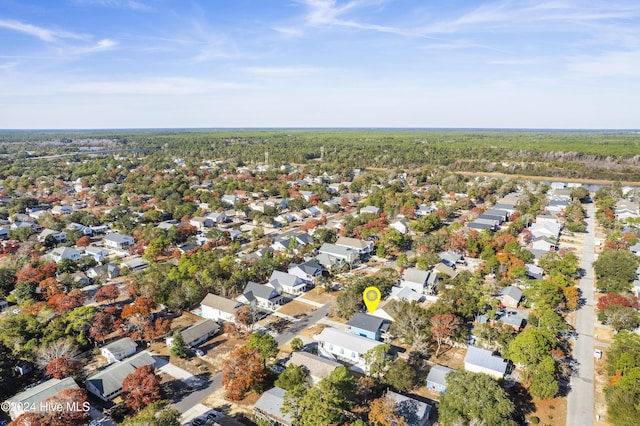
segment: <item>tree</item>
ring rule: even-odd
[[[398,413],[397,406],[394,400],[387,396],[383,396],[383,397],[373,400],[369,407],[368,419],[371,425],[378,426],[408,426],[408,424],[402,416]]]
[[[260,357],[264,364],[267,360],[276,356],[278,352],[278,345],[275,339],[270,334],[266,333],[255,332],[250,335],[248,342],[246,344],[247,348],[252,349],[256,349],[259,351]]]
[[[290,342],[290,346],[293,351],[299,351],[303,349],[304,348],[304,344],[302,340],[298,337],[294,337]]]
[[[51,277],[45,279],[40,282],[38,286],[42,295],[46,301],[47,300],[58,294],[64,293],[64,286],[56,278]]]
[[[353,405],[353,398],[355,395],[356,385],[355,380],[347,368],[343,366],[336,368],[327,378],[322,380],[305,394],[300,401],[299,406],[300,417],[297,423],[301,426],[322,426],[338,422],[341,418],[345,410],[350,409]]]
[[[551,356],[547,356],[542,359],[542,361],[535,366],[532,375],[532,382],[529,390],[532,396],[542,399],[551,398],[556,396],[559,390],[559,385],[556,376],[556,369],[555,362]]]
[[[160,378],[156,375],[152,366],[149,365],[136,368],[135,371],[126,376],[123,382],[123,386],[122,397],[128,407],[134,411],[139,411],[150,403],[160,400]]]
[[[58,262],[57,267],[56,269],[58,274],[69,273],[73,273],[77,271],[78,270],[78,266],[76,262],[75,261],[70,259],[65,258]]]
[[[631,284],[636,278],[636,270],[640,264],[639,258],[628,250],[620,251],[613,249],[604,249],[593,265],[596,275],[598,288],[607,292],[620,293],[627,291],[631,288]]]
[[[183,359],[188,357],[187,346],[182,335],[181,331],[176,330],[173,335],[171,350],[171,355]]]
[[[385,373],[389,365],[389,360],[388,353],[391,345],[385,344],[374,346],[363,355],[367,373],[371,376],[380,379]]]
[[[460,323],[458,317],[452,314],[442,314],[433,316],[430,321],[432,326],[431,330],[433,338],[437,343],[437,347],[435,356],[438,357],[442,342],[446,339],[450,339],[456,335]]]
[[[572,310],[576,310],[579,305],[580,294],[578,288],[574,286],[571,286],[564,288],[564,293],[566,301],[566,305],[567,309]]]
[[[157,338],[162,337],[168,334],[170,330],[171,322],[169,319],[163,318],[156,318],[155,322],[150,322],[146,324],[143,331],[143,335],[144,339],[148,342],[154,342]]]
[[[83,306],[84,302],[84,294],[79,290],[75,289],[68,294],[57,294],[50,298],[47,305],[51,306],[56,312],[66,312],[82,306]]]
[[[119,291],[118,287],[114,284],[109,284],[101,287],[96,293],[94,298],[96,302],[100,303],[106,300],[110,304],[114,302],[119,296]]]
[[[446,426],[450,426],[458,424],[468,424],[472,423],[496,426],[515,426],[516,422],[512,418],[514,407],[507,394],[491,376],[481,373],[474,373],[461,370],[457,370],[447,374],[447,387],[440,397],[439,412],[439,419]]]
[[[113,315],[106,312],[98,312],[95,316],[91,324],[89,331],[90,336],[94,339],[103,343],[108,335],[113,332],[115,328],[114,325],[115,318]]]
[[[61,379],[67,377],[76,373],[80,371],[80,366],[78,362],[73,360],[66,356],[62,356],[52,360],[47,364],[46,369],[46,373],[56,379]]]
[[[608,293],[599,298],[597,305],[596,304],[597,309],[602,311],[611,306],[616,306],[630,307],[631,303],[629,299],[622,295],[615,293]]]
[[[174,409],[169,409],[170,401],[163,400],[152,403],[140,411],[133,417],[128,418],[119,424],[123,426],[180,426],[181,424],[179,420],[180,416],[180,412]]]
[[[9,293],[13,290],[16,282],[16,275],[14,270],[9,268],[0,268],[0,298],[6,298]]]
[[[86,247],[90,245],[91,243],[92,242],[90,237],[86,236],[81,236],[76,242],[76,246],[79,247]]]
[[[276,386],[289,391],[298,386],[306,386],[308,381],[308,376],[304,369],[300,365],[289,364],[276,380],[274,384]]]
[[[246,393],[250,390],[259,386],[263,381],[266,376],[266,372],[257,349],[250,349],[245,346],[240,346],[232,352],[223,364],[222,373],[222,384],[226,391],[228,399],[236,401],[243,399]]]
[[[39,348],[36,353],[36,364],[42,368],[47,369],[50,363],[56,360],[65,359],[70,362],[76,362],[78,353],[78,350],[72,339],[67,337],[49,343]]]
[[[419,341],[425,341],[429,339],[429,332],[428,328],[430,323],[428,312],[416,302],[410,302],[402,300],[394,300],[387,304],[388,311],[394,319],[391,325],[391,333],[395,336],[402,338],[408,344],[413,344]]]
[[[401,358],[398,358],[390,365],[384,376],[384,382],[399,392],[406,392],[412,389],[416,383],[416,371],[411,365]]]
[[[604,323],[611,326],[615,331],[626,330],[633,330],[640,325],[640,315],[634,308],[626,306],[616,305],[612,305],[607,307],[598,314],[598,319]]]
[[[60,407],[60,409],[45,411],[45,424],[49,426],[58,426],[73,425],[78,426],[86,424],[90,418],[89,413],[90,404],[88,401],[86,390],[82,389],[64,389],[44,402],[50,406]]]

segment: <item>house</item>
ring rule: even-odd
[[[405,219],[401,219],[396,221],[395,221],[389,225],[389,228],[393,229],[400,233],[400,234],[404,235],[408,234],[410,229],[409,226],[409,222]]]
[[[458,274],[457,270],[449,266],[448,266],[441,262],[434,266],[433,270],[436,274],[440,274],[446,276],[451,279],[455,278]]]
[[[640,241],[639,243],[635,243],[635,244],[629,247],[629,250],[633,253],[640,256]]]
[[[458,265],[466,265],[466,261],[465,261],[463,256],[459,254],[452,251],[446,251],[438,254],[442,262],[443,263],[448,266],[454,268]]]
[[[87,391],[104,401],[108,401],[121,394],[123,388],[122,384],[127,375],[134,372],[136,368],[148,365],[155,366],[155,360],[147,351],[143,351],[133,356],[112,364],[96,374],[88,378],[85,383]]]
[[[400,287],[409,288],[419,294],[425,294],[423,293],[433,294],[436,292],[437,274],[428,271],[420,270],[416,268],[407,268],[402,274],[399,284]]]
[[[322,330],[322,332],[314,337],[318,342],[318,350],[320,355],[333,359],[337,359],[351,364],[357,366],[364,371],[365,367],[364,356],[369,350],[383,344],[382,342],[355,335],[351,333],[329,327]]]
[[[291,354],[289,359],[286,363],[287,367],[291,364],[303,367],[309,375],[313,384],[317,384],[321,380],[328,377],[334,370],[342,365],[335,361],[306,352],[296,351]]]
[[[237,195],[231,194],[226,194],[221,197],[220,201],[224,204],[228,206],[233,206],[239,201],[239,197]]]
[[[3,410],[6,411],[12,420],[16,419],[26,412],[39,410],[41,404],[58,394],[60,392],[69,389],[79,389],[79,387],[72,377],[68,377],[63,379],[50,379],[36,386],[19,393],[8,399],[3,404]],[[8,407],[4,410],[4,405]]]
[[[100,347],[100,352],[107,360],[109,364],[119,361],[135,353],[137,349],[137,345],[132,339],[128,337],[124,337],[113,342],[101,348]]]
[[[135,242],[133,237],[125,235],[114,233],[109,233],[103,239],[105,247],[117,250],[126,250],[133,246]]]
[[[508,365],[508,361],[498,356],[494,355],[492,351],[469,345],[467,349],[467,353],[464,359],[465,369],[472,372],[485,373],[499,379],[503,378],[506,373]]]
[[[528,319],[528,312],[521,310],[506,309],[504,310],[499,310],[496,316],[496,320],[512,327],[517,331],[521,329],[525,326]]]
[[[121,263],[121,268],[128,268],[129,272],[134,272],[146,269],[150,266],[149,262],[148,262],[140,257],[136,257]]]
[[[116,278],[120,275],[120,269],[118,265],[112,264],[105,264],[94,267],[88,269],[86,273],[87,277],[94,279],[97,278],[102,278],[108,280]]]
[[[63,232],[55,230],[49,229],[45,229],[38,235],[37,239],[40,243],[44,243],[49,235],[54,239],[56,243],[62,243],[66,242],[67,234]]]
[[[363,240],[347,237],[339,237],[336,242],[335,245],[353,250],[357,252],[360,256],[369,254],[373,251],[374,245],[374,241]]]
[[[556,251],[559,247],[557,239],[553,239],[546,236],[542,236],[534,239],[530,245],[530,249],[547,252],[552,251]]]
[[[220,224],[224,223],[228,220],[228,216],[225,213],[221,212],[211,212],[206,214],[206,217],[210,219],[216,224]]]
[[[293,421],[292,417],[288,414],[284,414],[281,410],[283,405],[286,390],[278,387],[275,387],[263,393],[254,405],[254,413],[257,418],[264,420],[270,425],[281,426],[291,426]]]
[[[163,221],[159,223],[158,222],[157,228],[160,229],[167,231],[181,224],[182,223],[175,220],[166,220],[168,221]]]
[[[92,257],[99,263],[102,263],[107,256],[109,256],[110,252],[100,247],[94,246],[88,246],[84,248],[84,255]]]
[[[211,319],[204,319],[195,323],[181,331],[181,334],[185,343],[189,347],[193,347],[207,340],[219,332],[219,325]],[[172,347],[173,337],[171,336],[166,338],[166,344],[168,347]]]
[[[249,281],[246,286],[243,294],[236,299],[243,304],[254,304],[259,307],[273,310],[283,303],[283,298],[279,290],[268,284],[264,285]]]
[[[428,390],[439,392],[444,392],[447,386],[446,375],[454,370],[448,367],[435,364],[430,370],[426,380]]]
[[[73,213],[73,209],[71,206],[63,205],[55,205],[51,210],[51,214],[54,215],[69,215]]]
[[[388,331],[390,323],[380,318],[364,313],[358,313],[345,324],[350,328],[350,332],[356,335],[379,341],[382,340],[382,336]]]
[[[304,293],[307,289],[307,282],[296,276],[291,274],[275,270],[273,271],[268,283],[274,288],[277,289],[279,288],[282,292],[294,295],[299,295]]]
[[[425,426],[430,417],[431,405],[412,397],[404,395],[391,391],[387,391],[385,397],[393,401],[396,407],[396,411],[405,421],[408,426]]]
[[[377,207],[373,206],[366,206],[360,209],[360,214],[373,214],[377,216],[379,216],[381,213],[381,209]]]
[[[418,302],[424,301],[425,297],[422,292],[418,293],[410,287],[405,287],[393,286],[391,288],[390,295],[388,300],[405,300],[411,302],[413,301]]]
[[[82,252],[70,247],[57,247],[52,250],[49,254],[49,256],[54,262],[58,263],[62,261],[63,259],[67,259],[75,261],[79,260],[82,256]]]
[[[336,245],[336,244],[325,243],[320,247],[319,252],[320,254],[324,254],[339,261],[350,264],[354,263],[359,257],[359,253],[351,248]],[[326,266],[318,257],[318,261],[326,267]]]
[[[499,294],[498,298],[504,306],[512,308],[516,308],[522,299],[523,293],[519,288],[513,285],[511,285],[502,289]]]
[[[500,225],[498,220],[493,219],[481,218],[480,217],[472,221],[467,224],[467,228],[480,230],[487,229],[491,231],[497,231]]]
[[[536,265],[532,264],[525,264],[527,278],[539,280],[544,278],[544,270],[540,267]]]
[[[431,206],[425,204],[421,204],[416,208],[415,215],[418,217],[427,216],[433,213],[437,210]]]
[[[288,268],[288,273],[296,276],[310,283],[315,283],[316,279],[322,275],[325,269],[318,262],[314,260],[310,260],[301,264],[290,264]]]
[[[9,308],[9,304],[6,300],[0,299],[0,312],[2,312]]]
[[[194,217],[189,220],[189,224],[194,227],[199,231],[204,231],[214,226],[215,225],[214,220],[208,217],[203,217],[197,216],[195,217]]]
[[[201,302],[201,307],[202,317],[216,321],[227,321],[235,323],[236,319],[236,310],[244,305],[236,300],[229,299],[209,293]]]
[[[6,240],[8,237],[9,230],[8,229],[4,227],[0,227],[0,240]]]

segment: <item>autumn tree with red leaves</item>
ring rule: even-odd
[[[84,302],[84,295],[79,289],[74,289],[68,294],[56,294],[48,301],[48,305],[52,307],[56,312],[67,312],[78,307],[83,306]]]
[[[57,358],[56,358],[49,362],[46,367],[46,373],[56,379],[61,379],[72,375],[80,371],[80,366],[78,362],[73,360],[66,356],[62,356]]]
[[[260,385],[266,376],[266,372],[262,363],[258,349],[249,349],[245,346],[240,346],[232,352],[223,364],[222,375],[222,383],[227,393],[227,398],[234,401],[242,400],[248,391]]]
[[[108,335],[115,331],[117,324],[116,324],[114,315],[106,312],[98,312],[95,316],[92,322],[89,332],[90,336],[94,339],[103,343]]]
[[[160,400],[160,378],[156,375],[152,366],[148,365],[136,368],[134,372],[126,376],[123,382],[123,386],[122,397],[128,407],[134,411],[139,411],[147,405],[153,402]]]
[[[458,329],[460,322],[457,316],[453,314],[440,314],[432,317],[430,321],[432,326],[431,329],[432,335],[437,344],[435,356],[438,357],[439,352],[442,343],[445,339],[454,337]]]
[[[55,278],[51,277],[40,281],[39,286],[41,293],[45,300],[49,300],[55,295],[64,293],[64,286]]]
[[[169,333],[171,324],[170,320],[163,318],[157,318],[154,323],[150,322],[144,326],[143,335],[144,339],[149,342],[153,342],[158,338],[165,336]]]
[[[92,241],[91,242],[91,238],[87,236],[82,236],[84,237],[80,237],[76,242],[76,246],[79,247],[86,247],[90,245]]]
[[[89,404],[86,390],[82,389],[64,389],[44,402],[62,408],[62,410],[54,410],[47,412],[47,425],[52,426],[65,426],[67,425],[78,426],[86,424],[90,419],[89,410],[90,406]]]
[[[45,279],[55,277],[56,271],[57,266],[55,262],[50,262],[50,263],[39,265],[36,263],[27,264],[20,270],[16,274],[16,282],[31,282],[35,284],[39,283]]]
[[[114,302],[119,296],[119,290],[115,284],[110,284],[103,286],[96,292],[95,297],[95,301],[99,303],[106,301],[110,304]]]
[[[611,306],[617,306],[630,307],[631,303],[629,299],[619,294],[615,293],[607,293],[598,300],[597,307],[598,310],[603,310]]]

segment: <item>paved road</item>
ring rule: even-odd
[[[595,208],[594,203],[586,204],[587,218],[587,231],[585,236],[581,264],[585,274],[580,281],[580,287],[585,304],[577,311],[576,325],[577,337],[574,344],[573,355],[578,364],[578,374],[571,379],[571,390],[568,396],[567,426],[580,425],[590,425],[594,424],[594,344],[594,323],[595,319],[594,308],[594,271],[591,264],[595,259]]]
[[[181,400],[173,404],[172,407],[182,413],[184,413],[191,408],[216,391],[221,388],[221,373],[217,373],[206,384],[204,388],[195,390]],[[293,324],[289,329],[275,337],[278,345],[284,345],[299,334],[303,330],[314,325],[322,319],[329,310],[331,302],[318,309],[308,316]]]

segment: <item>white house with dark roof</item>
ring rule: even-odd
[[[105,247],[117,250],[126,250],[133,246],[135,242],[133,237],[116,233],[110,233],[105,236],[103,240]]]
[[[186,345],[189,347],[194,347],[217,334],[219,330],[218,324],[211,319],[203,319],[186,328],[180,332]],[[168,347],[172,347],[173,340],[173,336],[166,337],[166,344]]]
[[[84,255],[92,257],[96,262],[101,263],[105,260],[104,259],[110,255],[109,251],[103,248],[95,246],[88,246],[83,249]]]
[[[352,365],[361,371],[365,371],[366,367],[364,360],[364,355],[371,349],[384,343],[356,335],[351,333],[333,328],[328,327],[322,330],[322,332],[314,337],[318,342],[318,347],[319,355],[346,362]]]
[[[87,391],[91,393],[104,401],[109,401],[122,393],[123,386],[122,384],[126,376],[134,372],[136,368],[148,365],[155,366],[155,359],[145,350],[133,356],[114,363],[86,380],[85,384]]]
[[[300,264],[290,264],[288,268],[288,273],[296,276],[310,283],[315,283],[315,281],[318,277],[322,276],[324,269],[322,265],[315,260],[311,260]]]
[[[281,292],[287,293],[293,295],[299,295],[304,293],[307,289],[307,282],[296,276],[285,272],[274,270],[269,280],[269,284],[276,289],[280,288]]]
[[[281,291],[268,284],[259,284],[251,281],[248,282],[242,295],[238,296],[236,300],[244,304],[254,304],[259,307],[273,310],[283,303],[283,299]]]
[[[26,412],[34,411],[29,408],[34,406],[38,411],[42,403],[53,397],[60,392],[69,389],[79,389],[79,387],[72,377],[68,377],[63,379],[57,379],[53,378],[31,388],[17,394],[12,397],[7,399],[3,405],[7,404],[7,412],[12,420],[16,419]]]
[[[64,259],[74,260],[75,261],[79,260],[82,256],[82,252],[71,247],[55,247],[48,255],[54,262],[58,263]]]
[[[144,259],[140,257],[135,257],[121,263],[121,268],[128,268],[132,272],[143,270],[150,266],[149,262]]]
[[[62,243],[66,242],[67,238],[67,233],[59,231],[50,229],[45,229],[38,235],[37,239],[40,243],[44,243],[49,235],[58,243]]]
[[[201,307],[202,317],[214,320],[215,321],[226,321],[234,323],[236,322],[236,310],[244,304],[236,300],[224,298],[224,297],[209,293],[201,302]]]
[[[107,345],[100,348],[100,352],[107,360],[109,364],[119,361],[132,355],[136,352],[137,348],[137,344],[129,337],[124,337],[113,342]]]
[[[206,217],[197,216],[195,217],[194,217],[189,220],[189,224],[194,227],[199,231],[204,231],[214,226],[215,224],[212,218]]]
[[[503,378],[506,373],[508,365],[508,361],[498,356],[494,355],[492,351],[473,346],[468,346],[466,355],[464,361],[465,369],[468,371],[480,373],[485,373],[499,379]]]

